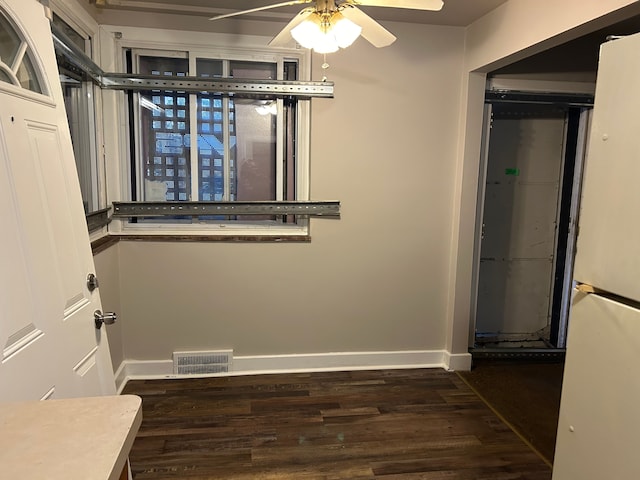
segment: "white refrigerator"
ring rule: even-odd
[[[553,480],[640,480],[640,33],[605,43],[601,48],[592,124],[584,176],[574,276],[576,282],[593,287],[595,294],[574,290],[570,314],[566,360],[553,473]]]

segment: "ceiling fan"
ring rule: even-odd
[[[290,41],[292,36],[300,45],[306,48],[311,48],[318,53],[331,53],[351,45],[360,35],[376,47],[386,47],[395,41],[396,37],[357,6],[364,6],[439,11],[443,6],[443,0],[291,0],[287,1],[213,17],[209,20],[215,20],[286,6],[306,4],[315,4],[302,10],[269,42],[269,46],[280,47],[286,46]]]

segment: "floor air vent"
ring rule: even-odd
[[[208,374],[229,372],[231,369],[233,354],[233,350],[225,350],[221,351],[208,351],[186,352],[173,352],[174,374]]]

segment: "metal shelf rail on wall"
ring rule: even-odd
[[[57,25],[51,23],[54,45],[57,55],[64,57],[67,66],[82,74],[102,89],[132,91],[156,89],[177,89],[190,92],[210,92],[228,96],[236,95],[244,97],[270,100],[279,98],[288,99],[333,98],[334,90],[334,82],[324,81],[319,82],[309,81],[264,80],[229,78],[215,78],[154,76],[105,72],[71,41]],[[319,217],[340,218],[340,203],[335,201],[290,201],[242,202],[238,201],[226,202],[137,202],[113,202],[113,217],[147,217],[220,215],[225,216],[248,215],[292,215],[308,217]],[[99,210],[95,219],[88,219],[94,228],[106,225],[110,220],[107,209]]]

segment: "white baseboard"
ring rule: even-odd
[[[115,373],[116,388],[119,395],[127,382],[132,379],[141,379],[164,378],[173,377],[173,359],[168,360],[124,360]]]
[[[456,354],[452,354],[446,350],[444,353],[444,362],[448,371],[467,371],[471,370],[472,362],[472,356],[470,353]]]
[[[121,394],[122,390],[126,384],[128,379],[126,373],[126,369],[127,365],[126,361],[122,361],[117,369],[114,374],[117,394]]]
[[[427,351],[365,352],[347,352],[312,354],[273,355],[257,356],[239,356],[233,358],[232,370],[227,373],[204,375],[199,376],[222,376],[329,371],[420,368],[443,368],[447,370],[469,370],[471,366],[471,355],[467,353],[463,354],[451,354],[444,350],[431,350]],[[116,388],[120,394],[127,382],[136,379],[171,378],[188,378],[194,375],[178,375],[173,373],[173,360],[124,360],[116,372]]]

